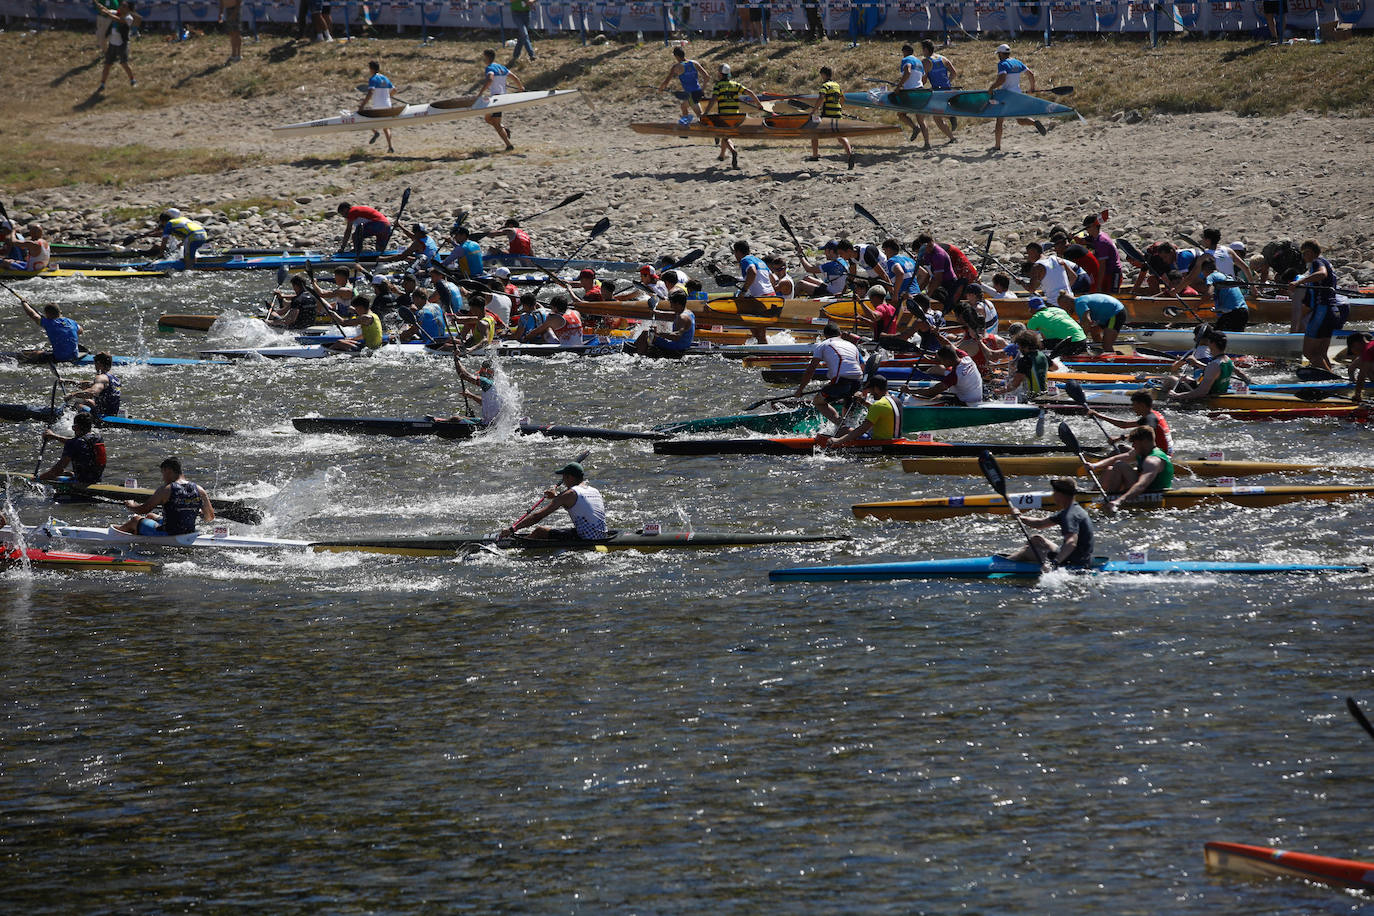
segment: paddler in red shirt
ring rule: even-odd
[[[1155,446],[1171,456],[1173,448],[1168,422],[1161,412],[1154,408],[1154,399],[1150,392],[1141,390],[1131,393],[1130,406],[1135,416],[1129,419],[1118,419],[1091,409],[1087,410],[1089,415],[1119,428],[1128,429],[1139,427],[1146,427],[1152,429],[1155,440]],[[1126,435],[1116,437],[1109,437],[1109,442],[1116,445],[1125,441]]]
[[[353,241],[353,254],[361,255],[366,238],[374,237],[378,255],[385,250],[392,233],[392,227],[387,217],[375,208],[343,202],[338,205],[337,211],[346,221],[345,232],[337,250],[342,253],[347,250],[350,237]]]

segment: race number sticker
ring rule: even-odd
[[[1044,498],[1044,494],[1038,493],[1023,493],[1013,495],[1009,497],[1009,505],[1013,506],[1019,509],[1034,508],[1040,508],[1043,504]]]

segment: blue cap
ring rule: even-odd
[[[1028,309],[1033,312],[1042,309],[1046,307],[1046,302],[1041,296],[1033,296],[1027,301]]]

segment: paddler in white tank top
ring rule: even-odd
[[[580,346],[583,342],[583,323],[580,313],[571,306],[566,296],[560,294],[550,301],[551,314],[541,325],[526,335],[526,340],[540,341],[546,333],[551,333],[557,343],[564,347]]]
[[[512,537],[517,530],[537,523],[559,509],[566,509],[573,522],[573,528],[554,528],[540,524],[527,537],[539,539],[586,540],[604,540],[608,535],[605,519],[605,509],[602,494],[595,488],[585,483],[585,473],[580,463],[570,462],[556,473],[562,477],[563,491],[547,490],[544,495],[550,503],[501,531],[501,537]]]

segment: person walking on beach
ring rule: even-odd
[[[507,92],[507,81],[513,82],[518,90],[525,91],[525,87],[521,80],[505,66],[495,63],[496,52],[490,48],[483,52],[485,63],[483,79],[477,90],[478,96],[488,98],[498,96]],[[514,150],[509,129],[502,124],[502,112],[496,111],[485,116],[484,120],[491,125],[505,144],[505,150]]]
[[[142,17],[137,13],[131,0],[126,0],[116,7],[97,6],[97,13],[113,22],[107,36],[104,54],[104,64],[100,81],[96,91],[98,95],[104,91],[107,79],[114,64],[118,63],[122,67],[129,79],[131,87],[137,87],[137,81],[127,59],[131,30],[142,22]]]
[[[1035,74],[1026,64],[1011,56],[1011,47],[1005,43],[998,46],[996,50],[998,57],[997,76],[989,88],[991,92],[1002,89],[1014,92],[1035,92],[1036,86]],[[995,141],[994,150],[1000,152],[1005,118],[997,118],[995,125]],[[1036,119],[1018,118],[1016,123],[1033,127],[1043,135],[1047,133],[1047,129]],[[1023,74],[1028,81],[1028,88],[1023,91],[1021,81]]]
[[[510,9],[517,33],[515,49],[510,64],[514,65],[518,60],[522,48],[526,50],[531,63],[537,58],[529,35],[530,17],[537,0],[511,0]]]
[[[395,87],[391,80],[380,72],[379,62],[372,60],[368,62],[370,74],[366,87],[366,93],[359,109],[360,112],[372,110],[386,110],[393,106],[391,92]],[[388,153],[394,153],[390,128],[383,127],[380,131],[374,130],[368,144],[377,142],[380,133],[385,135]]]

